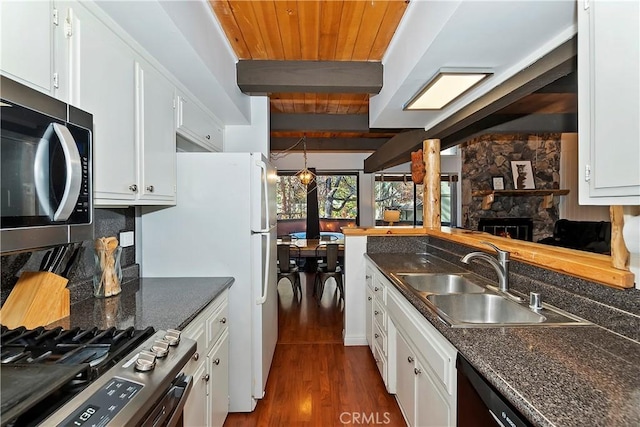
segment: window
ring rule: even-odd
[[[358,213],[358,177],[356,173],[327,173],[320,172],[316,177],[318,201],[318,212],[321,233],[339,232],[341,227],[356,224]],[[292,234],[306,231],[307,205],[307,188],[300,183],[294,172],[286,172],[278,171],[277,200],[278,235]]]
[[[410,174],[376,174],[374,191],[375,197],[375,216],[376,224],[383,225],[383,211],[387,208],[392,208],[400,210],[400,225],[422,225],[423,213],[423,184],[414,185]],[[455,225],[456,213],[456,195],[457,175],[441,175],[441,224],[446,225]]]

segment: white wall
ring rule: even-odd
[[[251,120],[249,125],[231,125],[225,126],[225,137],[224,152],[260,152],[268,157],[270,148],[270,117],[269,98],[266,96],[251,96],[250,102],[251,108]]]
[[[348,172],[359,171],[359,193],[360,203],[359,207],[360,221],[360,226],[374,226],[374,174],[367,174],[363,172],[364,166],[364,160],[372,153],[319,153],[307,152],[307,167],[315,168],[319,171],[343,171]],[[274,153],[271,158],[273,163],[280,171],[297,171],[303,169],[304,165],[303,153],[296,152],[287,154]],[[441,173],[454,173],[460,176],[461,170],[461,160],[459,150],[453,155],[441,155]],[[385,173],[410,173],[410,162],[384,170]],[[461,224],[461,185],[458,185],[458,224]]]

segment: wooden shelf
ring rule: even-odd
[[[482,206],[484,210],[490,209],[491,205],[494,201],[496,196],[511,197],[526,196],[524,197],[540,196],[544,197],[542,207],[546,209],[553,206],[553,197],[558,196],[567,195],[570,191],[567,189],[540,189],[538,190],[482,190],[473,192],[471,196],[478,197],[483,197]]]

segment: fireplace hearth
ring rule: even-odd
[[[528,241],[533,241],[533,222],[532,218],[479,218],[478,230],[486,232],[498,236]]]

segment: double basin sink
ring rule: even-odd
[[[531,309],[528,305],[528,301],[518,303],[491,286],[484,286],[475,281],[470,280],[466,274],[408,273],[392,273],[395,279],[419,296],[433,309],[444,322],[453,327],[520,326],[546,326],[587,325],[591,323],[547,304],[543,304],[541,309]]]

